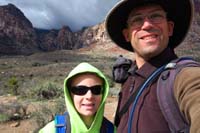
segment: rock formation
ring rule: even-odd
[[[47,30],[43,29],[38,29],[33,27],[32,24],[16,6],[12,4],[9,4],[4,6],[0,6],[0,55],[8,55],[25,54],[23,55],[31,54],[38,51],[51,51],[65,49],[69,50],[82,48],[87,47],[93,44],[103,44],[110,42],[110,40],[106,34],[105,29],[104,22],[98,24],[90,27],[86,27],[81,30],[76,32],[72,32],[68,26],[64,26],[60,29],[51,29]],[[192,40],[196,42],[200,40],[199,38],[200,34],[200,0],[194,0],[195,6],[195,18],[192,25],[189,36],[187,37],[185,42],[188,43]]]

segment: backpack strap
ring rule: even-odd
[[[180,133],[178,132],[185,133],[189,133],[190,126],[189,125],[184,118],[178,106],[178,104],[174,96],[173,87],[175,78],[178,72],[180,72],[183,68],[187,67],[200,66],[200,64],[191,59],[185,58],[180,58],[176,60],[175,60],[170,63],[166,67],[167,70],[163,72],[160,76],[158,80],[157,87],[157,96],[159,105],[163,114],[165,118],[168,123],[170,129],[172,133]]]
[[[56,133],[70,133],[71,131],[70,120],[68,112],[65,112],[65,113],[61,115],[59,114],[58,113],[55,117],[55,121]]]
[[[112,123],[104,117],[103,120],[103,124],[104,124],[106,129],[106,133],[114,133],[114,127],[113,123]]]
[[[133,102],[133,106],[131,108],[130,113],[129,117],[130,116],[128,119],[128,133],[131,133],[132,121],[134,117],[134,113],[137,103],[139,99],[139,98],[143,92],[147,87],[149,85],[157,78],[158,78],[159,75],[165,70],[167,65],[166,64],[162,66],[154,71],[145,81],[142,85],[143,86],[140,86],[138,93],[137,93]]]

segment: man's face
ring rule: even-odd
[[[168,21],[166,17],[167,13],[163,10],[161,6],[157,5],[147,5],[149,6],[144,6],[136,8],[131,12],[128,18],[127,23],[127,28],[123,30],[123,34],[126,40],[126,41],[130,42],[135,52],[136,56],[136,57],[141,58],[145,60],[148,60],[153,57],[158,55],[159,54],[166,48],[168,44],[169,38],[173,33],[173,30],[174,24],[172,21]]]

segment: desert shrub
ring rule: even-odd
[[[41,103],[41,107],[40,105],[39,109],[32,113],[32,117],[34,117],[35,118],[37,123],[40,128],[42,127],[47,123],[53,119],[53,115],[51,109],[46,106],[46,104]]]
[[[38,130],[43,127],[49,122],[53,120],[54,120],[54,116],[57,114],[63,114],[66,110],[66,108],[64,98],[59,98],[57,99],[56,99],[52,101],[47,103],[43,102],[40,103],[39,108],[38,106],[36,107],[37,109],[32,115],[32,117],[34,117],[39,127],[40,128],[36,130]],[[47,104],[50,103],[52,104]]]
[[[6,114],[2,114],[1,112],[0,117],[0,123],[3,122],[10,120],[9,116]]]
[[[200,62],[200,57],[195,57],[195,60],[199,62]]]
[[[35,62],[31,64],[33,65],[31,66],[35,67],[44,66],[45,64],[46,63]]]
[[[196,20],[199,25],[200,23],[200,14],[196,13]]]
[[[53,114],[61,114],[65,112],[66,112],[66,108],[65,99],[63,98],[59,98],[55,100],[55,104],[56,103],[53,109]]]
[[[43,99],[48,99],[57,98],[63,96],[63,89],[56,86],[55,84],[47,82],[47,83],[38,86],[29,92],[28,96],[29,94],[29,98],[30,97],[34,99],[42,100]]]
[[[9,89],[9,93],[13,95],[18,95],[18,87],[19,89],[18,80],[16,77],[12,77],[8,79],[7,86]]]

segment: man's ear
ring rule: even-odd
[[[173,34],[174,26],[174,22],[172,21],[168,21],[168,24],[169,36],[172,36]]]
[[[123,32],[124,37],[127,42],[130,42],[129,34],[129,30],[127,29],[123,29],[122,34]]]

